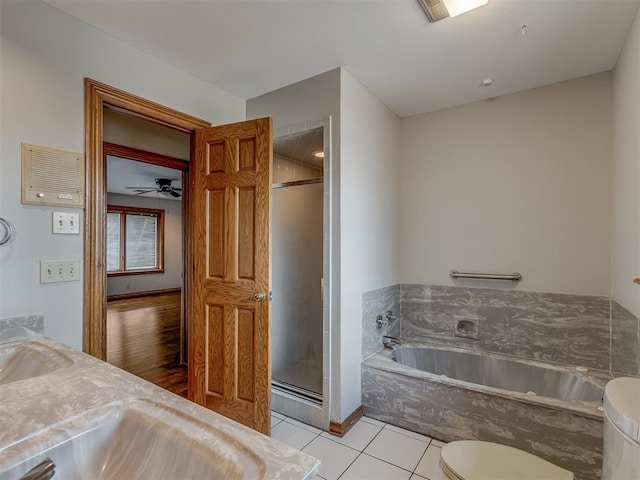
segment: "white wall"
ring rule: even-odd
[[[332,276],[331,385],[331,420],[340,422],[361,405],[360,380],[361,310],[362,292],[399,282],[397,263],[397,234],[398,224],[396,219],[398,184],[397,168],[399,119],[344,69],[338,69],[247,101],[247,119],[268,115],[273,117],[276,134],[284,126],[296,124],[325,115],[332,115],[332,247]]]
[[[398,216],[399,170],[399,118],[375,97],[357,80],[344,69],[341,72],[341,145],[340,195],[341,225],[341,365],[340,371],[341,407],[341,419],[345,418],[361,405],[360,369],[362,330],[362,294],[371,290],[398,283],[400,279],[398,268],[398,256],[399,220]]]
[[[246,114],[248,119],[269,116],[273,117],[275,137],[309,129],[307,122],[312,121],[315,127],[316,121],[327,116],[331,116],[331,151],[329,157],[331,172],[328,177],[325,173],[324,183],[331,207],[324,215],[329,215],[331,224],[331,235],[329,246],[331,259],[329,287],[324,296],[324,309],[330,309],[331,327],[324,325],[323,334],[326,338],[331,335],[328,347],[323,354],[323,366],[327,367],[324,372],[323,395],[330,397],[330,420],[341,421],[340,414],[341,395],[339,387],[341,366],[340,359],[340,309],[340,154],[340,69],[335,69],[255,98],[248,100]],[[332,194],[328,193],[330,187]]]
[[[640,277],[640,10],[638,10],[626,40],[624,48],[613,72],[613,121],[614,127],[613,156],[613,216],[612,239],[612,297],[640,318],[640,286],[632,284],[632,279]]]
[[[182,239],[182,202],[167,199],[135,196],[109,193],[107,197],[107,205],[113,205],[164,210],[164,273],[146,274],[108,277],[107,282],[107,294],[111,295],[181,287],[182,283],[183,260]]]
[[[518,289],[587,294],[608,295],[610,290],[611,164],[612,83],[610,71],[477,103],[402,119],[401,214],[401,277],[403,281],[448,285],[453,283],[449,276],[450,270],[503,273],[520,272],[524,278],[518,285]],[[480,283],[465,281],[457,284],[473,286]],[[503,285],[484,283],[502,289]]]
[[[82,236],[52,236],[51,231],[51,208],[20,205],[20,143],[25,142],[80,152],[84,150],[84,77],[89,77],[184,112],[219,124],[244,120],[246,102],[150,56],[98,30],[39,1],[20,1],[2,0],[0,4],[0,98],[0,215],[14,223],[17,237],[11,244],[0,249],[0,318],[38,312],[44,313],[46,334],[75,348],[82,347],[82,282],[39,285],[39,260],[44,259],[83,259]]]

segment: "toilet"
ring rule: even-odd
[[[440,467],[450,480],[573,480],[574,476],[571,472],[524,451],[504,445],[481,441],[454,441],[441,448]],[[603,463],[601,480],[640,480],[640,379],[621,377],[610,381],[606,386],[604,400],[604,440]]]
[[[604,408],[604,440],[602,480],[635,479],[640,479],[640,379],[621,377],[610,381],[605,387]]]
[[[573,473],[527,452],[509,446],[483,441],[454,441],[444,446],[441,451],[440,466],[449,479],[454,480],[574,480]]]

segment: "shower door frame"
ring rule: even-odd
[[[279,412],[322,429],[329,431],[331,395],[331,350],[330,346],[332,326],[332,278],[333,272],[331,255],[333,238],[332,220],[333,216],[332,205],[332,190],[333,186],[332,175],[332,117],[328,115],[313,120],[309,120],[291,125],[280,126],[274,129],[274,139],[286,136],[299,134],[323,127],[323,149],[324,153],[323,170],[323,248],[322,317],[323,321],[322,344],[322,401],[319,406],[299,395],[294,395],[272,384],[272,409]],[[308,182],[302,180],[301,185]],[[321,413],[317,414],[319,408]]]

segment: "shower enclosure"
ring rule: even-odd
[[[273,291],[272,308],[272,382],[274,387],[313,401],[322,401],[323,315],[322,283],[323,266],[323,127],[274,139],[274,170],[272,225],[272,287]]]

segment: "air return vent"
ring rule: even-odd
[[[424,11],[428,19],[432,23],[443,19],[449,17],[449,13],[447,9],[442,0],[418,0],[418,2]]]
[[[22,203],[34,205],[63,206],[84,208],[85,186],[85,163],[83,154],[23,143],[22,148]]]

